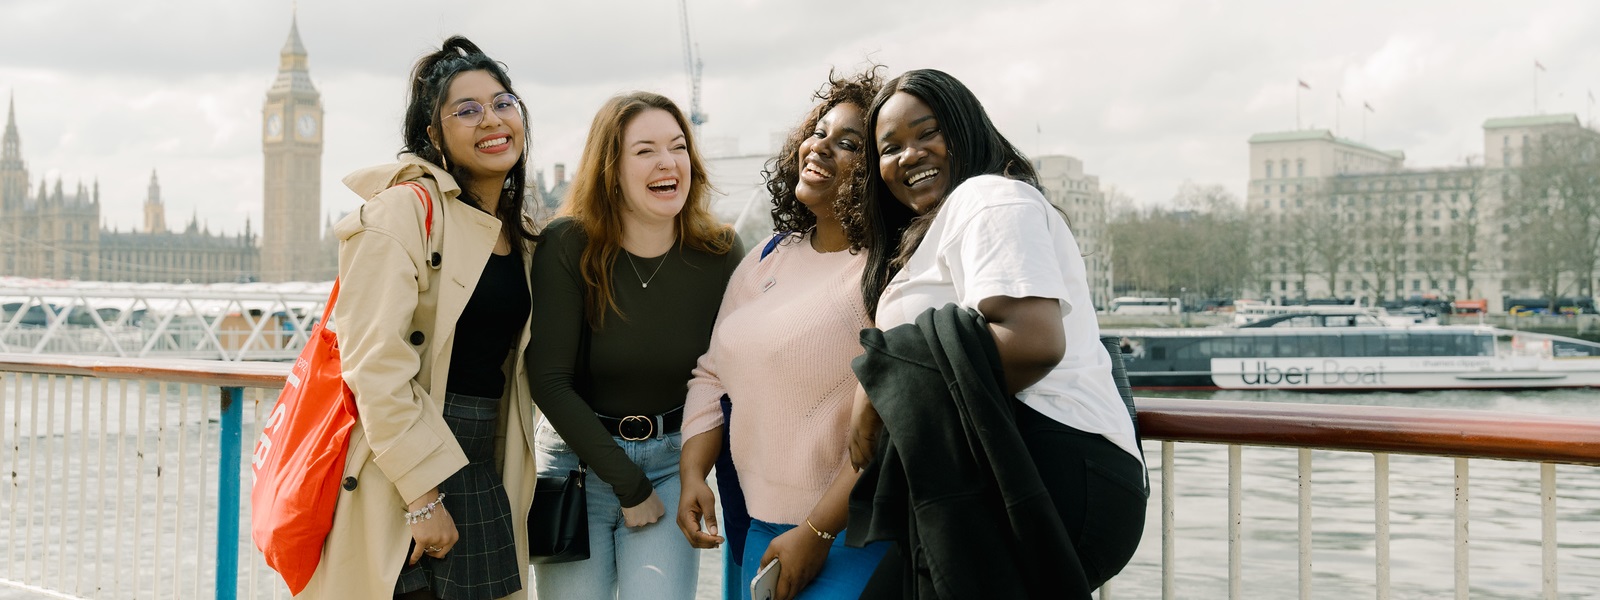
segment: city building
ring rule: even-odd
[[[261,279],[265,281],[318,281],[334,279],[336,273],[336,256],[329,256],[322,239],[321,168],[324,111],[308,70],[308,56],[299,34],[296,20],[292,19],[288,38],[280,53],[280,66],[275,80],[267,93],[263,108],[264,193],[261,250]]]
[[[154,171],[146,193],[143,230],[123,232],[102,228],[100,185],[76,185],[70,193],[59,178],[52,186],[40,179],[33,194],[29,172],[21,152],[21,138],[13,100],[9,106],[4,136],[0,140],[0,258],[0,275],[47,279],[210,283],[249,280],[258,272],[258,255],[248,223],[244,232],[237,235],[213,234],[195,218],[183,232],[167,232],[158,178]]]
[[[1034,164],[1046,197],[1051,203],[1063,211],[1082,253],[1086,266],[1092,300],[1098,310],[1108,308],[1113,295],[1112,245],[1108,227],[1110,213],[1105,194],[1101,191],[1098,176],[1085,174],[1082,161],[1074,157],[1059,155],[1035,157]]]
[[[1487,299],[1491,311],[1503,310],[1505,298],[1543,295],[1507,259],[1513,228],[1501,220],[1508,193],[1513,193],[1518,169],[1524,167],[1545,138],[1554,134],[1597,135],[1571,114],[1492,118],[1483,123],[1484,141],[1481,157],[1456,165],[1420,168],[1406,167],[1404,151],[1382,150],[1320,130],[1261,133],[1249,137],[1250,159],[1246,207],[1258,222],[1257,287],[1261,298],[1282,302],[1331,297],[1376,302],[1409,299]]]
[[[566,176],[566,167],[564,163],[555,163],[553,167],[553,179],[547,187],[543,170],[536,170],[533,187],[536,192],[534,196],[538,202],[547,212],[552,213],[557,209],[566,198],[570,182]]]

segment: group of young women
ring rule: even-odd
[[[536,476],[586,468],[590,559],[533,566],[532,585],[540,599],[691,598],[695,593],[700,549],[725,545],[725,596],[748,597],[750,579],[776,559],[778,599],[959,595],[948,582],[974,577],[1012,579],[1025,595],[1085,596],[1126,565],[1142,533],[1146,493],[1144,465],[1093,316],[1082,257],[1064,218],[1042,196],[1032,164],[999,133],[969,89],[943,72],[918,69],[881,83],[877,70],[829,78],[803,121],[767,167],[775,236],[747,248],[709,212],[709,180],[686,117],[670,99],[642,91],[615,96],[595,115],[575,179],[555,221],[534,224],[522,207],[528,145],[528,116],[502,66],[465,38],[454,37],[415,64],[398,163],[357,171],[344,181],[367,202],[336,226],[343,293],[333,312],[346,379],[360,409],[331,531],[307,593],[312,597],[480,599],[529,596],[527,521]],[[898,355],[919,336],[946,341],[931,362]],[[725,513],[749,517],[721,524],[709,475],[717,460]],[[1021,550],[980,543],[1009,528],[1027,543]],[[961,557],[977,565],[1006,556],[1013,570],[970,574]],[[916,392],[916,380],[960,390],[949,399]],[[928,431],[928,423],[951,423],[950,440]],[[973,457],[983,467],[950,482]],[[956,344],[953,331],[980,339]]]

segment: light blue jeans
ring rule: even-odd
[[[833,542],[820,572],[797,596],[797,600],[838,600],[859,598],[890,545],[888,541],[874,542],[860,548],[844,546],[844,532],[840,531]],[[752,519],[746,542],[742,566],[742,590],[739,597],[745,600],[751,600],[750,583],[761,568],[760,560],[773,539],[798,526],[772,523]]]
[[[681,434],[675,433],[640,441],[615,440],[629,457],[644,470],[667,511],[658,522],[639,528],[625,527],[619,500],[612,487],[590,471],[586,479],[590,541],[590,558],[580,562],[534,565],[536,597],[567,600],[603,600],[641,598],[657,598],[665,600],[693,600],[697,584],[699,553],[690,546],[674,521],[680,493],[678,472],[682,446]],[[548,423],[541,418],[535,437],[538,471],[540,476],[564,474],[578,467],[578,457]]]

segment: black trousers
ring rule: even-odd
[[[1096,589],[1118,573],[1131,559],[1142,537],[1149,493],[1144,469],[1140,461],[1101,435],[1086,433],[1051,419],[1020,402],[1015,403],[1018,429],[1078,553],[1091,589]]]
[[[1088,433],[1060,423],[1017,401],[1013,403],[1019,432],[1077,552],[1088,585],[1062,580],[1064,597],[1085,597],[1121,571],[1131,559],[1142,537],[1149,494],[1146,474],[1142,463],[1101,435]],[[895,544],[879,566],[861,598],[905,598],[903,549]]]

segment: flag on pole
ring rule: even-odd
[[[1595,96],[1591,88],[1588,92],[1588,97],[1591,103],[1594,103],[1596,100]]]
[[[1336,99],[1341,103],[1343,103],[1342,91],[1336,91]]]
[[[1536,68],[1540,71],[1546,71],[1546,68],[1537,60],[1535,60],[1535,64]]]
[[[1363,102],[1363,106],[1366,111],[1373,112],[1375,113],[1375,109],[1367,102]]]
[[[1042,124],[1036,122],[1036,133],[1042,133]]]
[[[1311,86],[1303,80],[1297,80],[1298,86],[1305,89],[1310,90]]]

